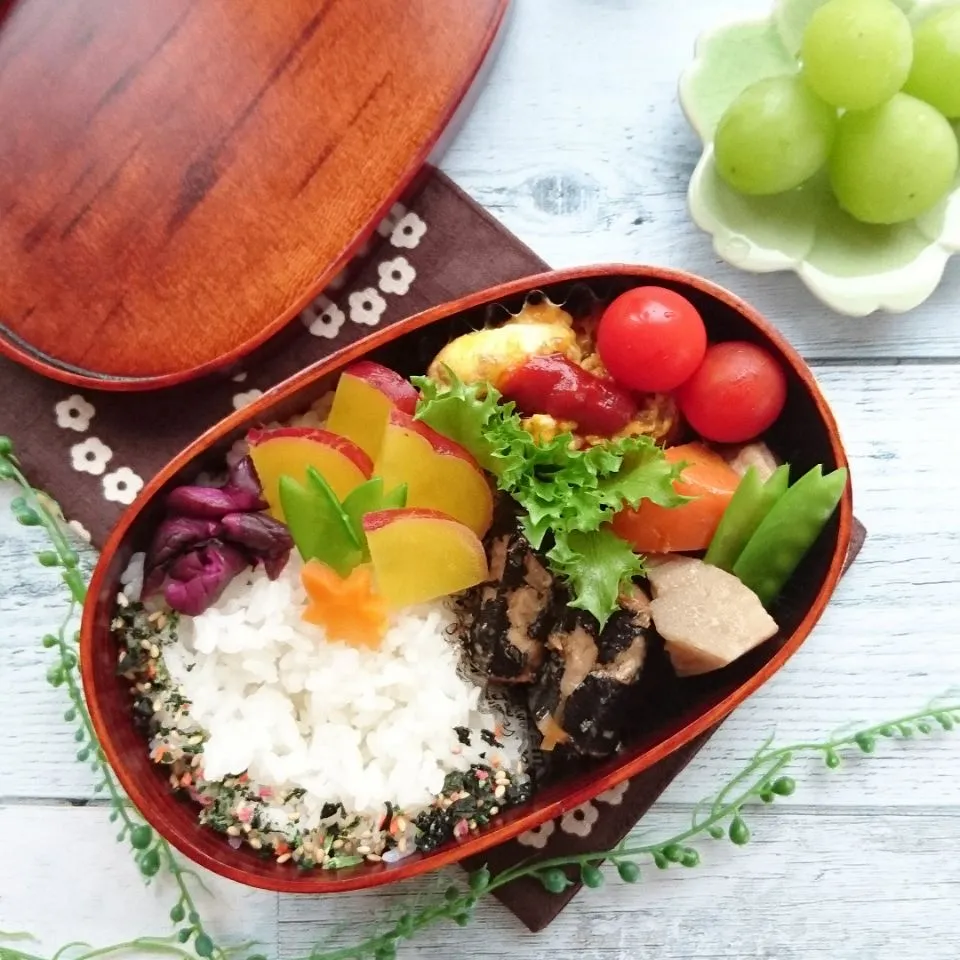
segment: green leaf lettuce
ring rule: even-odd
[[[589,611],[603,626],[617,607],[618,592],[643,570],[643,559],[605,525],[626,505],[636,507],[644,498],[666,507],[676,507],[688,499],[676,493],[673,484],[684,465],[667,463],[661,447],[648,437],[629,437],[581,450],[573,449],[573,434],[564,433],[547,442],[538,442],[524,429],[513,402],[503,402],[500,393],[489,384],[464,384],[449,371],[449,388],[426,377],[413,378],[422,395],[415,417],[467,449],[497,479],[498,488],[512,496],[523,509],[523,529],[533,548],[540,549],[549,538],[553,538],[546,555],[555,574],[571,589],[572,606]]]

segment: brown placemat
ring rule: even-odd
[[[720,726],[718,725],[637,776],[563,816],[477,857],[466,860],[463,864],[470,870],[486,864],[493,873],[499,872],[534,854],[539,858],[550,858],[611,849],[627,836],[669,785],[684,769]],[[537,932],[548,926],[578,893],[582,885],[577,882],[560,894],[547,894],[538,881],[524,877],[494,893],[532,931]],[[851,542],[843,572],[847,570],[861,550],[866,534],[864,526],[855,518]]]
[[[242,368],[176,388],[150,393],[111,393],[82,390],[42,378],[0,356],[0,433],[11,435],[28,477],[55,497],[78,532],[98,546],[146,480],[181,449],[225,415],[293,373],[379,327],[485,287],[541,271],[547,265],[440,173],[429,168],[403,202],[396,205],[357,259],[293,325],[245,361]],[[708,733],[633,780],[552,822],[481,857],[494,869],[503,869],[536,852],[551,855],[612,847],[627,834],[708,738]],[[498,897],[531,930],[543,929],[580,889],[573,886],[561,895],[548,894],[536,882],[520,881],[498,892]],[[848,562],[852,562],[862,543],[864,530],[859,525]]]

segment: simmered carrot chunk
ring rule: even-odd
[[[308,606],[301,616],[304,621],[323,627],[326,631],[328,639],[342,641],[357,647],[378,647],[389,625],[386,602],[374,591],[371,568],[366,565],[356,567],[345,577],[314,558],[302,567],[301,579],[308,596]]]
[[[706,549],[740,481],[738,474],[718,455],[700,443],[690,443],[666,449],[665,456],[670,463],[686,462],[681,478],[675,482],[675,488],[681,495],[696,498],[678,507],[665,509],[645,499],[637,510],[628,508],[615,515],[612,526],[615,532],[642,553],[690,552]]]

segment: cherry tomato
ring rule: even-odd
[[[768,429],[778,418],[785,404],[787,389],[786,377],[778,362],[766,350],[750,342],[726,341],[711,346],[707,349],[703,362],[690,379],[677,391],[676,398],[682,413],[690,425],[706,440],[721,443],[741,443],[753,439]]]
[[[703,359],[707,344],[706,332],[702,318],[693,305],[681,295],[666,288],[647,286],[632,289],[619,296],[604,311],[598,328],[597,347],[601,360],[612,377],[625,387],[642,392],[666,392],[674,390],[692,376]]]

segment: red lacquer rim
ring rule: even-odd
[[[512,0],[498,0],[499,5],[491,19],[475,60],[464,76],[462,85],[451,97],[441,113],[436,130],[424,143],[369,221],[358,231],[327,270],[316,279],[293,305],[264,327],[253,337],[219,357],[189,369],[159,376],[142,378],[93,374],[60,362],[0,331],[0,354],[41,376],[78,387],[109,392],[135,392],[172,387],[230,367],[241,360],[282,330],[301,313],[352,260],[357,252],[372,235],[393,206],[424,170],[428,163],[437,161],[452,132],[451,126],[464,119],[473,88],[499,51],[503,25]]]
[[[838,509],[838,532],[826,576],[809,610],[780,650],[731,694],[669,738],[603,776],[590,780],[561,798],[517,816],[509,822],[476,834],[461,842],[377,872],[362,870],[338,880],[324,879],[322,872],[270,876],[254,875],[211,856],[188,839],[168,831],[159,804],[127,771],[103,715],[96,686],[82,665],[92,662],[96,640],[95,623],[100,617],[100,595],[109,584],[107,579],[112,560],[145,506],[179,470],[214,443],[312,383],[401,336],[457,314],[553,284],[618,277],[641,277],[647,280],[685,284],[722,302],[749,322],[780,350],[812,399],[828,435],[836,467],[849,467],[836,422],[808,366],[786,340],[756,311],[729,291],[693,275],[665,268],[613,264],[548,272],[513,281],[425,312],[377,332],[288,379],[239,412],[235,412],[191,444],[146,485],[134,504],[126,511],[106,543],[91,581],[81,627],[81,664],[85,694],[95,729],[107,758],[128,796],[160,833],[185,856],[216,873],[247,885],[288,893],[334,893],[374,887],[420,875],[483,852],[559,816],[646,769],[717,725],[738,705],[777,672],[800,647],[821,616],[839,580],[850,543],[853,517],[852,488],[849,484]]]

